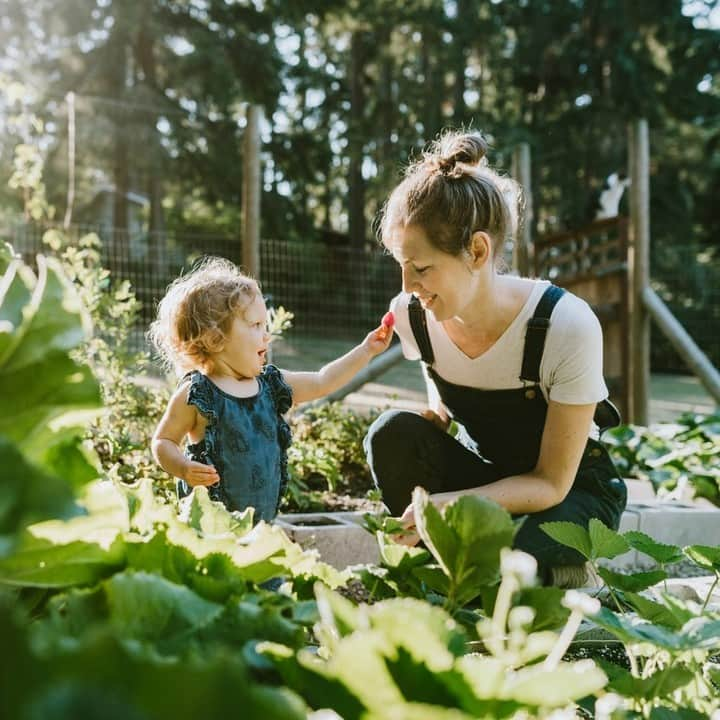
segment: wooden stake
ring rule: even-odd
[[[262,109],[256,105],[248,105],[247,113],[243,153],[243,181],[242,204],[243,218],[242,243],[242,263],[244,271],[254,278],[259,278],[260,272],[260,206],[262,186],[260,154],[261,146],[260,127],[262,116]]]

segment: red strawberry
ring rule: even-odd
[[[389,310],[383,317],[381,322],[384,327],[391,328],[394,326],[395,322],[394,314]]]

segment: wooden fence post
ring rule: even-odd
[[[643,300],[643,293],[650,283],[650,214],[649,191],[649,139],[647,120],[641,119],[628,125],[629,166],[631,182],[630,189],[630,240],[628,273],[631,284],[630,302],[630,342],[631,394],[630,422],[641,425],[647,425],[650,375],[650,317]]]
[[[260,127],[262,116],[262,109],[256,105],[249,105],[247,108],[245,133],[243,147],[242,235],[242,261],[243,269],[252,277],[259,278],[260,272],[260,203],[262,185],[260,155],[261,146]]]
[[[531,172],[531,156],[529,143],[523,142],[516,147],[513,156],[513,176],[520,186],[520,194],[517,200],[518,226],[513,249],[513,266],[521,276],[535,275],[531,270],[533,266],[532,248],[533,206]]]

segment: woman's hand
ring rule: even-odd
[[[414,546],[421,540],[415,529],[415,523],[413,507],[411,503],[406,509],[400,519],[400,521],[406,530],[406,532],[400,535],[395,538],[398,543],[409,546]]]
[[[421,416],[430,422],[444,432],[446,432],[450,424],[450,418],[446,416],[444,417],[429,408],[420,412]]]
[[[215,467],[195,461],[187,460],[183,469],[182,477],[191,487],[200,486],[204,486],[208,487],[217,484],[220,478]]]

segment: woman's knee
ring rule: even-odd
[[[364,448],[370,462],[388,454],[396,458],[398,454],[411,453],[418,440],[426,431],[425,426],[429,425],[428,421],[416,413],[402,410],[390,410],[381,414],[371,425],[364,440]]]
[[[385,503],[393,514],[398,514],[408,505],[412,487],[421,483],[421,462],[417,444],[418,440],[424,436],[423,424],[430,425],[425,419],[413,412],[394,410],[383,413],[371,426],[364,440],[365,451],[375,484],[382,492]]]

